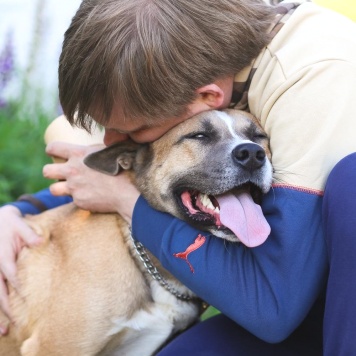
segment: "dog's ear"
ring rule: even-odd
[[[138,149],[142,146],[129,140],[124,142],[115,144],[104,149],[100,151],[90,154],[84,159],[84,163],[89,167],[96,170],[106,174],[113,175],[117,175],[120,171],[125,170],[131,169]]]

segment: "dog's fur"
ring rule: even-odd
[[[195,301],[181,301],[167,291],[148,275],[134,252],[128,224],[118,214],[96,214],[76,208],[72,203],[26,219],[35,231],[46,239],[40,247],[22,250],[18,260],[19,291],[11,290],[10,301],[15,323],[11,328],[8,336],[0,338],[0,356],[23,355],[27,356],[70,355],[150,355],[174,333],[182,330],[195,321],[199,315],[199,304]],[[237,240],[228,229],[217,228],[209,219],[196,219],[188,214],[179,198],[182,190],[199,191],[210,195],[221,194],[251,182],[265,192],[270,188],[272,174],[267,138],[258,123],[251,115],[234,110],[222,112],[213,111],[201,114],[175,127],[154,143],[145,145],[130,143],[115,145],[89,156],[86,161],[89,166],[110,174],[116,174],[121,170],[129,170],[133,180],[149,203],[158,210],[165,211],[224,238]],[[268,153],[260,168],[247,170],[233,158],[232,152],[235,147],[246,142],[259,144]],[[155,261],[156,265],[167,280],[179,291],[193,296],[192,292],[178,282]]]

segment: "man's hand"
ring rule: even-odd
[[[7,205],[0,208],[0,290],[0,308],[8,317],[11,321],[11,312],[9,307],[8,294],[8,284],[9,284],[16,289],[18,288],[18,282],[16,276],[17,271],[16,264],[16,259],[23,246],[35,246],[41,243],[42,239],[30,228],[22,217],[20,212],[15,206]],[[5,334],[7,330],[6,325],[0,325],[0,334]]]
[[[53,142],[48,145],[46,151],[49,155],[60,158],[66,161],[65,163],[56,163],[46,165],[43,169],[43,175],[47,178],[61,180],[49,186],[51,193],[55,195],[71,195],[76,205],[81,208],[95,212],[103,212],[101,213],[115,212],[121,214],[130,224],[134,206],[139,196],[138,191],[125,174],[120,174],[117,176],[109,176],[96,171],[86,166],[83,162],[84,157],[89,154],[105,147],[103,146],[84,146],[76,145],[60,142]]]

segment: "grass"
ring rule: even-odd
[[[43,139],[43,134],[49,122],[54,116],[54,114],[50,114],[39,108],[33,112],[24,110],[24,106],[14,102],[9,104],[4,108],[0,108],[0,205],[7,202],[12,201],[22,194],[35,192],[43,188],[48,186],[50,182],[42,176],[42,169],[43,165],[51,161],[45,154],[45,145]]]
[[[211,306],[209,306],[201,316],[201,320],[203,321],[206,320],[211,317],[217,315],[221,313],[215,308]]]

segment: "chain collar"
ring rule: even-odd
[[[177,298],[183,301],[189,302],[191,301],[195,301],[199,298],[184,294],[180,293],[180,292],[167,282],[161,274],[153,264],[143,245],[139,242],[134,239],[130,230],[130,236],[134,246],[136,252],[139,258],[142,262],[146,270],[153,279],[157,281],[160,285]]]

